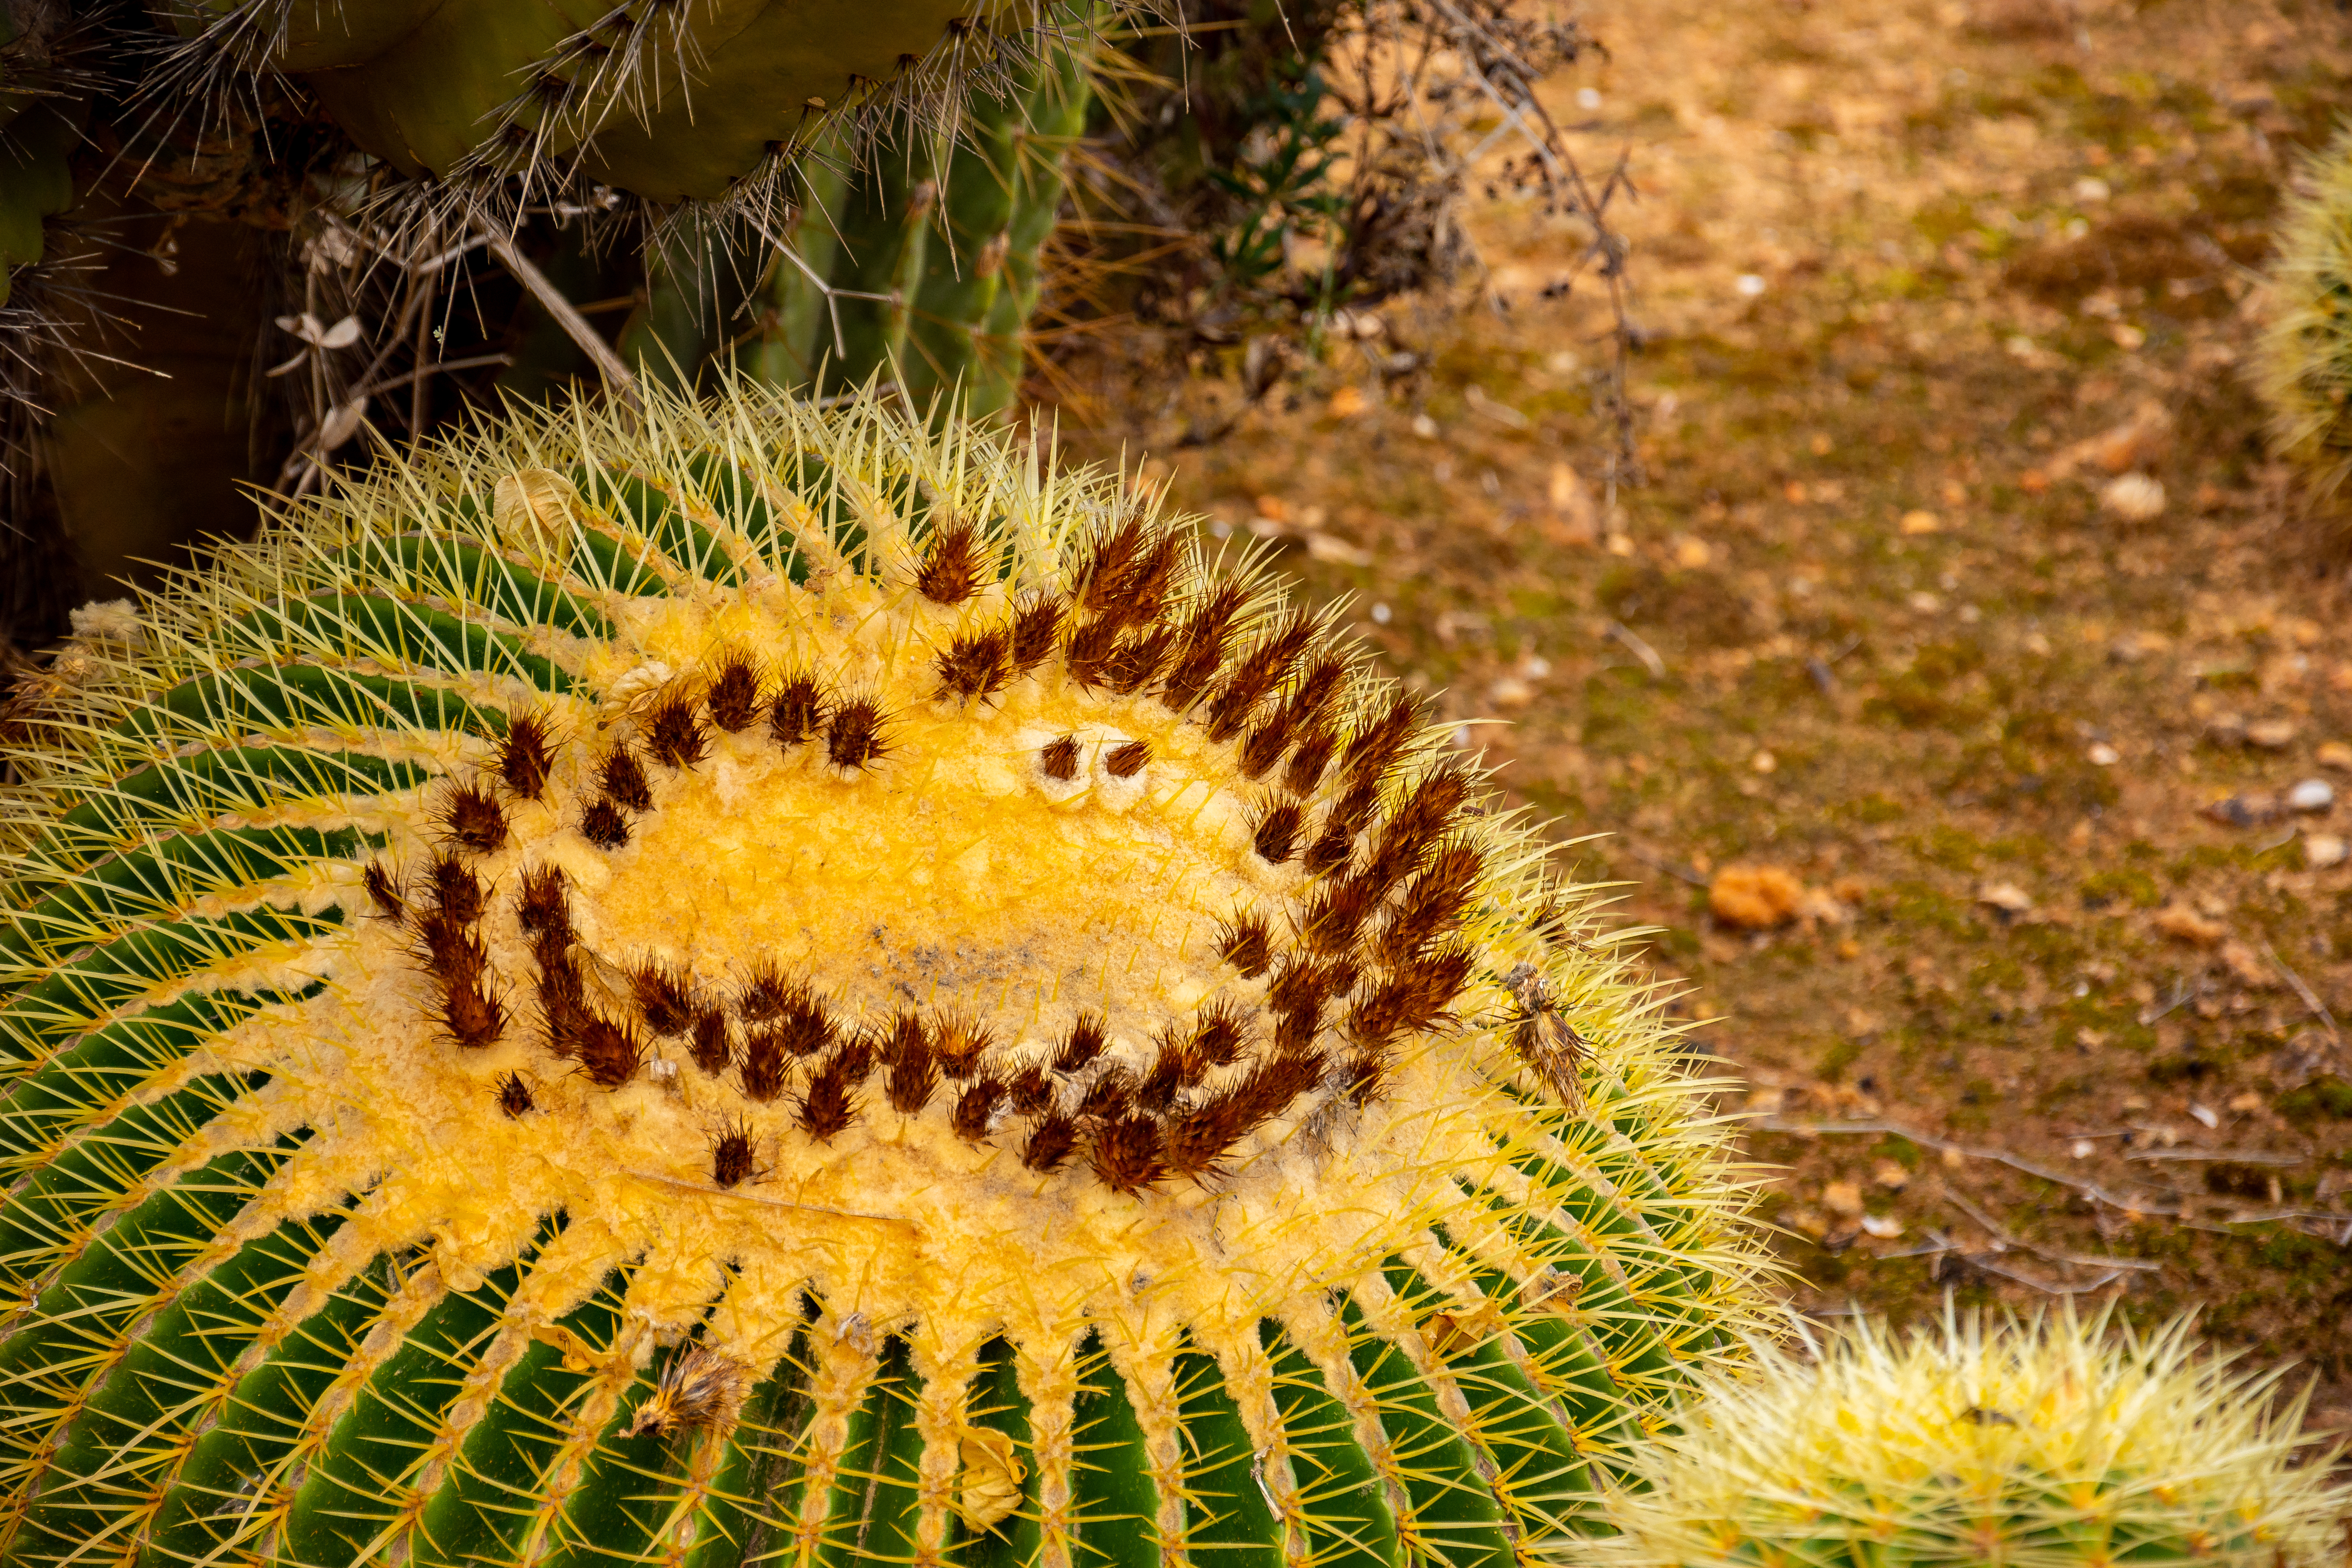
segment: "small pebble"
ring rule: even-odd
[[[2127,522],[2146,522],[2162,515],[2167,506],[2166,491],[2160,482],[2144,473],[2129,472],[2111,480],[2098,491],[2098,503],[2101,510]]]
[[[2287,804],[2294,810],[2301,812],[2320,812],[2327,810],[2332,805],[2334,794],[2332,785],[2325,780],[2314,778],[2297,782],[2287,794]]]
[[[2293,742],[2298,731],[2293,721],[2283,718],[2272,718],[2250,723],[2245,729],[2245,741],[2249,745],[2266,750],[2283,750]]]
[[[2112,746],[2105,742],[2094,743],[2088,750],[2087,758],[2093,765],[2100,767],[2113,766],[2120,761],[2120,753]]]
[[[2328,834],[2308,834],[2303,840],[2306,866],[2314,869],[2330,868],[2344,863],[2347,857],[2347,844],[2343,837]]]

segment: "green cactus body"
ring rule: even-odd
[[[12,7],[0,4],[0,308],[9,303],[11,272],[41,260],[45,253],[44,220],[68,212],[77,197],[69,160],[81,141],[88,116],[88,105],[80,97],[57,91],[50,68],[54,41],[47,29],[17,16]]]
[[[1745,1192],[1647,983],[1583,940],[1588,896],[1549,884],[1532,836],[1476,805],[1481,777],[1418,727],[1418,710],[1255,570],[1234,577],[1106,479],[1045,469],[992,437],[916,426],[861,404],[825,416],[745,388],[698,407],[648,387],[642,416],[569,406],[416,455],[268,530],[173,597],[89,611],[11,766],[0,952],[1,1560],[302,1563],[756,1563],[1508,1564],[1590,1525],[1593,1493],[1694,1370],[1727,1352],[1759,1308]]]
[[[186,32],[209,31],[249,65],[298,76],[355,143],[411,176],[446,177],[472,171],[516,172],[550,160],[576,164],[589,180],[658,202],[725,199],[735,183],[768,166],[777,151],[804,144],[828,115],[974,30],[1013,20],[1004,5],[980,12],[940,0],[819,1],[742,0],[689,6],[488,1],[461,5],[407,0],[355,0],[341,5],[202,0],[178,16]]]
[[[791,237],[802,265],[785,261],[772,275],[772,323],[756,363],[777,384],[837,391],[879,377],[895,382],[912,406],[928,409],[953,399],[969,416],[993,414],[1013,405],[1021,378],[1024,332],[1040,293],[1039,257],[1066,194],[1064,160],[1091,102],[1080,49],[1059,47],[1025,69],[1005,97],[973,93],[955,138],[928,134],[906,116],[881,136],[858,174],[813,195]],[[842,295],[828,303],[818,279]]]
[[[2334,1560],[2331,1528],[2352,1497],[2328,1483],[2325,1461],[2293,1464],[2302,1445],[2300,1401],[2273,1409],[2275,1376],[2231,1373],[2221,1360],[2200,1356],[2184,1320],[2144,1338],[2106,1334],[2107,1314],[2084,1323],[2068,1311],[2023,1323],[1948,1320],[1939,1331],[1896,1341],[1867,1324],[1830,1339],[1810,1361],[1774,1350],[1738,1377],[1704,1375],[1679,1432],[1632,1456],[1630,1481],[1608,1503],[1623,1533],[1596,1546],[1601,1561],[1629,1568],[1894,1568],[1960,1562],[2005,1568],[2318,1568]]]

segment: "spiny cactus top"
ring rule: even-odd
[[[717,405],[540,416],[383,470],[145,607],[89,613],[14,757],[5,983],[0,1363],[6,1561],[517,1562],[589,1555],[665,1563],[1166,1560],[1231,1547],[1256,1561],[1492,1562],[1579,1526],[1595,1464],[1643,1435],[1688,1369],[1722,1352],[1756,1303],[1744,1194],[1645,986],[1582,937],[1584,899],[1546,883],[1538,847],[1320,617],[1119,489],[961,429],[933,437],[863,405],[826,417],[740,390]]]
[[[1599,1545],[1600,1561],[1624,1568],[1871,1568],[1895,1563],[2016,1565],[2020,1568],[2325,1568],[2339,1561],[2352,1492],[2329,1484],[2330,1457],[2306,1447],[2301,1398],[2273,1406],[2278,1374],[2231,1371],[2226,1358],[2200,1352],[2185,1319],[2144,1336],[2116,1331],[2108,1312],[2083,1321],[2069,1310],[2021,1322],[1948,1316],[1940,1328],[1899,1338],[1865,1322],[1815,1347],[1815,1358],[1772,1350],[1739,1376],[1704,1374],[1685,1430],[1633,1456],[1635,1486],[1610,1499],[1624,1535]]]
[[[2251,369],[2252,382],[2270,410],[2273,441],[2279,450],[2307,468],[2314,493],[2324,501],[2336,499],[2352,470],[2352,130],[2346,130],[2304,163],[2299,188],[2279,218],[2275,257],[2268,266],[2269,321]]]

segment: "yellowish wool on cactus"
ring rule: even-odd
[[[2267,270],[2270,306],[2267,323],[2252,368],[2254,387],[2269,408],[2273,447],[2307,468],[2314,493],[2323,500],[2332,499],[2352,474],[2352,129],[2347,129],[2304,163],[2299,187],[2288,201],[2277,226],[2274,256]]]
[[[2322,1568],[2338,1562],[2352,1492],[2329,1483],[2330,1455],[2314,1450],[2301,1432],[2303,1400],[2273,1401],[2281,1373],[2247,1373],[2199,1348],[2184,1319],[2143,1336],[2118,1326],[2107,1311],[2084,1321],[2069,1309],[2023,1321],[1948,1317],[1939,1328],[1900,1338],[1867,1322],[1798,1350],[1766,1350],[1748,1369],[1702,1378],[1680,1431],[1634,1457],[1632,1484],[1609,1499],[1621,1536],[1598,1544],[1601,1558],[1622,1568],[1869,1568],[1912,1562],[2067,1568],[2205,1563],[2240,1568]]]
[[[95,619],[70,656],[97,671],[51,699],[7,805],[14,906],[0,1004],[9,1205],[0,1209],[5,1562],[109,1553],[481,1563],[562,1552],[671,1562],[1178,1560],[1214,1545],[1308,1560],[1494,1562],[1583,1527],[1596,1478],[1757,1310],[1745,1193],[1646,985],[1588,936],[1585,896],[1548,882],[1540,845],[1328,624],[1118,488],[961,428],[934,436],[861,403],[830,416],[740,388],[717,405],[537,416],[359,482],[137,616]]]

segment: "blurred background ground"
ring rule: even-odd
[[[1609,486],[1608,308],[1591,268],[1564,289],[1591,232],[1499,186],[1467,207],[1487,272],[1469,310],[1394,303],[1242,405],[1267,374],[1238,343],[1192,342],[1192,374],[1166,395],[1111,331],[1065,352],[1055,372],[1063,440],[1093,456],[1148,453],[1179,504],[1264,538],[1484,749],[1585,878],[1624,882],[1618,913],[1691,989],[1679,1006],[1749,1083],[1748,1148],[1777,1168],[1767,1205],[1809,1310],[1925,1317],[1941,1303],[2114,1298],[2147,1321],[2193,1305],[2216,1340],[2317,1372],[2321,1420],[2352,1425],[2352,643],[2344,551],[2265,455],[2244,380],[2268,226],[2298,153],[2326,139],[2352,69],[2352,24],[2333,5],[2231,0],[1588,0],[1577,16],[1604,45],[1541,89],[1595,174],[1624,150],[1640,199],[1616,201],[1641,344],[1630,378],[1643,485]]]

